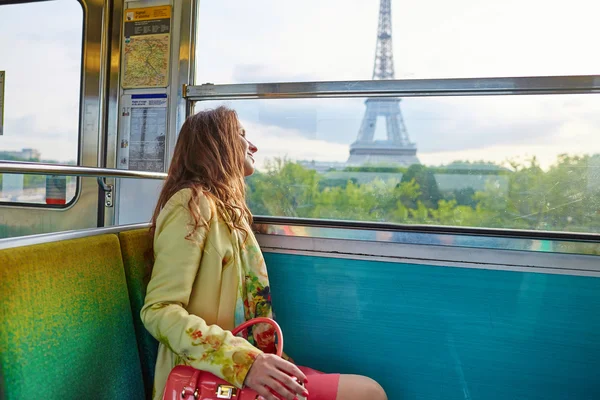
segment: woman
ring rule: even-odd
[[[322,400],[387,399],[383,389],[374,381],[366,377],[334,374],[324,374],[295,365],[287,359],[271,354],[275,342],[273,329],[267,324],[256,325],[245,338],[232,336],[230,330],[244,321],[256,317],[272,317],[268,278],[264,259],[250,227],[252,216],[246,205],[244,177],[254,173],[254,154],[258,149],[247,140],[235,112],[222,106],[215,110],[202,112],[187,119],[180,132],[167,178],[160,195],[152,220],[154,264],[141,317],[146,328],[160,342],[155,374],[153,399],[161,399],[167,377],[174,365],[184,364],[213,373],[239,388],[249,387],[268,400],[275,400],[274,392],[282,399],[294,399],[297,395]],[[304,388],[291,377],[305,383]]]

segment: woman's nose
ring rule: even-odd
[[[249,149],[252,153],[256,153],[258,150],[258,149],[252,142],[248,142],[249,144]]]

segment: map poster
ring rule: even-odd
[[[128,169],[132,170],[156,172],[165,172],[165,141],[167,126],[167,94],[142,94],[138,95],[131,95],[131,106],[129,110],[129,133],[128,138],[122,138],[121,146],[128,149]]]
[[[156,7],[125,9],[123,54],[122,61],[122,88],[144,88],[167,87],[169,74],[171,15],[171,6],[160,6]]]
[[[0,135],[3,135],[4,115],[4,85],[5,71],[0,71]]]

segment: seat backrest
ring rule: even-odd
[[[2,399],[64,399],[68,398],[143,399],[145,395],[119,241],[115,234],[108,234],[83,238],[0,250],[0,386]]]
[[[135,230],[120,232],[119,237],[129,292],[130,301],[137,340],[144,381],[147,393],[152,393],[154,377],[154,372],[158,348],[158,342],[145,328],[140,317],[140,312],[144,302],[147,284],[145,277],[148,270],[148,263],[150,262],[146,257],[147,253],[151,250],[151,238],[148,233],[148,229],[139,229]]]

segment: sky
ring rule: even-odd
[[[82,34],[82,24],[83,12],[78,2],[71,0],[60,0],[56,2],[43,2],[35,4],[0,6],[0,70],[5,70],[4,135],[0,137],[0,150],[19,150],[23,148],[35,148],[40,150],[43,158],[65,161],[76,160],[77,150]]]
[[[600,54],[595,43],[599,29],[595,20],[600,4],[593,0],[552,1],[530,0],[507,0],[500,2],[484,2],[477,0],[392,0],[394,67],[397,79],[599,74]],[[305,0],[301,2],[269,0],[201,0],[198,26],[196,83],[229,83],[371,79],[374,61],[379,5],[377,0]],[[409,137],[417,146],[420,161],[431,166],[459,160],[484,160],[501,162],[509,158],[523,159],[535,155],[545,167],[551,164],[559,153],[600,153],[599,95],[551,95],[543,96],[504,96],[405,98],[400,105]],[[5,135],[0,138],[0,150],[17,150],[24,147],[37,147],[44,158],[65,161],[76,158],[77,142],[82,9],[75,0],[60,0],[35,4],[0,7],[0,70],[6,70]],[[238,112],[251,140],[258,146],[257,163],[262,168],[266,159],[277,156],[318,161],[346,161],[349,147],[356,138],[365,107],[363,99],[306,99],[290,100],[227,101]],[[224,102],[202,102],[196,108],[213,107]],[[384,138],[386,132],[379,126],[375,137]]]

